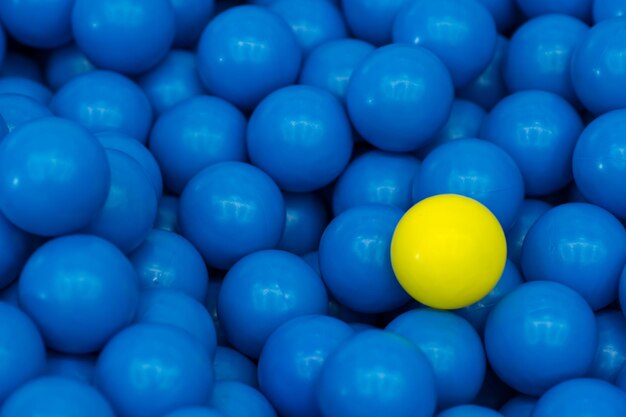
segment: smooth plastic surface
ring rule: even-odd
[[[461,405],[454,407],[450,408],[438,414],[437,417],[502,417],[502,415],[496,411],[486,407],[475,405]]]
[[[36,48],[55,48],[70,42],[72,38],[71,23],[71,16],[74,0],[7,0],[0,3],[0,18],[5,29],[16,39],[21,43]]]
[[[318,195],[311,193],[284,193],[284,197],[286,212],[286,220],[283,234],[277,248],[299,255],[303,255],[312,251],[317,250],[322,234],[328,223],[328,215],[324,202]]]
[[[394,19],[402,6],[408,1],[406,0],[341,0],[342,8],[344,16],[351,31],[357,37],[379,46],[392,42],[392,31]]]
[[[209,405],[221,413],[226,417],[277,417],[275,410],[265,396],[255,389],[247,385],[238,382],[230,381],[222,381],[216,383],[210,400]]]
[[[598,344],[596,350],[595,357],[588,375],[590,377],[606,380],[607,382],[614,383],[620,371],[626,363],[626,320],[620,310],[607,309],[600,312],[596,313],[596,321],[598,329]]]
[[[202,32],[213,16],[215,9],[215,0],[171,0],[170,3],[173,9],[176,30],[173,44],[178,47],[191,47],[196,43]]]
[[[3,250],[0,254],[0,288],[5,288],[11,284],[20,274],[23,266],[27,260],[35,246],[34,238],[10,222],[4,215],[0,214],[0,246]]]
[[[47,105],[52,97],[52,91],[42,83],[28,78],[23,77],[21,73],[14,76],[6,77],[0,79],[0,94],[21,94],[30,97],[43,104]]]
[[[6,123],[7,128],[9,132],[29,121],[40,118],[54,116],[47,106],[30,97],[20,94],[7,93],[5,94],[0,94],[0,113]]]
[[[593,22],[596,23],[616,17],[622,17],[626,15],[626,1],[622,0],[594,0],[593,5],[592,13],[593,17]]]
[[[537,402],[537,398],[523,395],[519,395],[514,397],[508,401],[500,408],[499,412],[505,417],[531,417],[534,409]]]
[[[521,268],[521,263],[523,244],[529,230],[538,219],[546,212],[552,208],[551,205],[541,200],[529,199],[525,199],[522,204],[516,220],[511,229],[506,233],[507,247],[507,257],[519,268]]]
[[[45,69],[45,76],[48,86],[55,91],[71,80],[82,74],[93,71],[95,67],[78,47],[74,45],[70,45],[63,48],[59,48],[52,51],[46,62]]]
[[[55,352],[48,352],[45,375],[51,376],[55,376],[72,379],[85,384],[92,384],[95,371],[96,356],[91,354],[85,355],[63,354]]]
[[[254,388],[258,388],[257,371],[257,365],[245,356],[236,350],[225,346],[217,346],[214,357],[213,366],[215,377],[215,381],[234,381],[249,385]]]
[[[215,409],[204,407],[191,407],[187,408],[183,408],[168,414],[163,417],[228,417],[223,414]]]

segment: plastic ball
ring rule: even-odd
[[[13,393],[3,404],[0,413],[5,417],[15,417],[36,416],[47,417],[51,416],[80,417],[88,416],[93,417],[115,417],[113,410],[102,394],[90,386],[74,380],[60,377],[42,377],[25,384]]]
[[[107,149],[106,152],[111,171],[111,181],[109,193],[104,205],[89,224],[81,231],[99,236],[110,241],[125,253],[129,253],[135,249],[143,242],[150,232],[155,221],[157,210],[157,198],[153,184],[141,165],[133,158],[126,153],[115,150]]]
[[[178,223],[178,209],[179,201],[178,197],[167,195],[163,195],[159,201],[158,206],[157,218],[156,218],[154,226],[155,229],[163,230],[177,233],[179,232]]]
[[[581,294],[593,309],[597,310],[610,304],[617,298],[619,278],[626,259],[626,232],[623,225],[607,211],[593,205],[582,203],[571,203],[558,206],[543,214],[530,229],[524,241],[522,256],[522,263],[525,280],[555,281],[568,286]]]
[[[397,44],[380,48],[368,55],[354,71],[347,89],[346,100],[348,111],[353,125],[365,140],[380,149],[390,151],[413,151],[427,144],[447,121],[453,101],[453,85],[448,71],[442,62],[432,53],[423,47]]]
[[[203,169],[219,162],[230,161],[242,161],[246,159],[246,119],[236,107],[220,98],[208,96],[200,96],[187,99],[167,110],[158,118],[153,128],[150,139],[150,149],[160,166],[166,186],[172,191],[179,194],[192,177]]]
[[[514,397],[508,401],[500,408],[499,412],[505,417],[531,417],[534,409],[537,402],[537,398],[523,395],[519,395]]]
[[[86,384],[91,384],[94,376],[96,359],[95,355],[72,355],[49,352],[46,366],[45,375],[61,377],[71,379]]]
[[[200,36],[203,30],[209,22],[213,15],[215,7],[215,0],[169,0],[174,12],[176,31],[175,29],[174,45],[180,47],[186,47],[194,45]]]
[[[532,18],[540,15],[556,13],[570,15],[583,20],[588,20],[591,14],[592,6],[594,0],[552,0],[548,2],[540,0],[515,0],[517,5],[522,13],[526,16]]]
[[[47,105],[52,97],[52,93],[48,87],[36,81],[20,76],[8,77],[0,78],[0,95],[7,94],[20,94],[31,98],[42,104]]]
[[[269,401],[258,391],[248,385],[232,381],[222,381],[216,383],[209,403],[210,406],[215,409],[226,417],[277,417],[276,413]]]
[[[595,119],[587,126],[580,136],[576,145],[573,156],[573,173],[576,184],[581,194],[590,202],[606,209],[621,219],[626,219],[626,157],[622,156],[626,153],[626,110],[618,110],[610,112]]]
[[[490,110],[509,93],[505,82],[503,69],[508,50],[509,40],[498,34],[493,55],[490,62],[480,75],[466,86],[458,90],[457,97],[472,101],[480,105],[486,110]]]
[[[89,59],[98,67],[130,74],[139,74],[152,67],[165,57],[173,41],[175,34],[175,20],[174,11],[169,0],[101,0],[97,2],[90,0],[75,0],[72,15],[72,29],[76,43]]]
[[[47,84],[51,88],[56,91],[68,82],[80,75],[95,70],[95,66],[91,62],[77,46],[73,45],[62,48],[56,49],[52,51],[45,65],[45,76]]]
[[[626,415],[626,393],[605,381],[593,379],[574,379],[558,385],[547,392],[539,399],[533,411],[532,417],[551,417],[556,414],[574,417],[617,417]]]
[[[570,64],[573,51],[583,40],[589,28],[584,22],[570,16],[550,14],[538,17],[530,20],[520,27],[511,38],[508,52],[504,66],[505,79],[510,92],[538,89],[554,93],[574,104],[578,102],[572,82],[570,71]]]
[[[215,409],[203,407],[191,407],[180,409],[168,414],[163,417],[228,417],[223,414]]]
[[[30,235],[13,225],[5,216],[0,213],[0,245],[3,249],[0,253],[0,289],[9,286],[19,275],[23,266],[34,248],[34,239]]]
[[[413,180],[420,171],[420,161],[415,157],[408,154],[399,154],[374,150],[364,153],[353,160],[339,178],[333,192],[333,213],[338,215],[350,208],[367,204],[385,204],[396,207],[404,211],[412,205],[411,193]]]
[[[500,413],[496,411],[489,408],[476,405],[461,405],[454,407],[450,408],[438,414],[437,417],[504,417]]]
[[[327,310],[328,300],[324,286],[320,278],[306,262],[297,256],[283,251],[270,250],[256,252],[240,260],[227,273],[220,289],[217,310],[228,341],[241,352],[253,358],[258,358],[266,341],[276,328],[293,318],[310,314],[325,314]]]
[[[153,289],[168,289],[182,292],[202,303],[207,296],[209,275],[201,255],[191,243],[181,236],[173,232],[155,229],[151,231],[142,244],[128,256],[138,275],[140,288],[144,290]]]
[[[527,234],[529,230],[540,217],[546,212],[551,209],[551,205],[541,200],[525,199],[522,204],[516,220],[511,229],[506,233],[507,247],[507,256],[516,266],[521,268],[522,248]]]
[[[452,142],[443,144],[436,148],[424,159],[420,171],[413,186],[415,202],[440,194],[457,194],[469,197],[481,203],[495,215],[505,231],[510,229],[516,218],[524,199],[524,185],[522,175],[516,164],[508,154],[497,146],[486,141],[477,139],[461,139]]]
[[[239,107],[246,109],[252,109],[268,94],[279,88],[293,83],[297,78],[301,66],[302,53],[296,38],[288,24],[276,14],[262,7],[246,5],[234,7],[223,12],[211,21],[202,34],[198,48],[198,66],[201,78],[211,94],[225,99]]]
[[[413,206],[402,218],[396,227],[391,244],[391,260],[394,272],[399,282],[408,293],[419,302],[431,307],[441,309],[454,309],[464,307],[479,301],[495,287],[505,267],[506,255],[506,243],[504,233],[496,217],[484,206],[475,200],[462,196],[449,194],[430,197]]]
[[[158,417],[182,407],[203,405],[207,402],[213,387],[213,374],[210,356],[202,345],[184,331],[171,326],[151,324],[136,324],[121,331],[105,346],[98,358],[95,378],[96,386],[108,399],[120,417]]]
[[[13,130],[17,127],[32,120],[54,116],[47,106],[30,97],[25,96],[21,94],[0,94],[0,114],[3,118],[9,131]]]
[[[521,393],[532,395],[539,395],[555,385],[569,379],[583,376],[588,372],[594,357],[597,342],[595,317],[592,310],[579,294],[565,286],[554,282],[533,282],[523,284],[503,298],[492,310],[486,323],[484,343],[489,362],[499,377],[507,384]]]
[[[374,46],[366,42],[356,39],[341,39],[327,42],[326,42],[312,50],[304,62],[300,75],[299,82],[301,84],[313,86],[323,89],[333,94],[344,103],[347,88],[352,74],[354,70],[366,56],[375,50]]]
[[[392,30],[394,19],[401,8],[408,0],[342,0],[343,13],[349,27],[354,35],[359,38],[377,45],[384,45],[390,43],[392,39]]]
[[[616,17],[622,17],[626,15],[626,2],[623,0],[593,0],[593,6],[592,10],[593,22],[596,24],[602,21],[610,19]]]
[[[198,301],[186,294],[178,291],[168,290],[153,290],[145,292],[141,295],[134,321],[138,323],[145,323],[169,325],[184,330],[200,342],[206,352],[213,356],[217,345],[215,329],[211,316],[204,306]]]
[[[284,324],[275,331],[266,342],[259,360],[258,377],[261,390],[275,406],[279,414],[284,417],[318,417],[320,414],[317,407],[315,393],[317,380],[328,356],[353,334],[353,330],[345,323],[337,319],[325,316],[306,316],[294,319]]]
[[[26,314],[15,306],[10,305],[5,302],[0,302],[0,319],[3,324],[0,328],[0,347],[3,353],[0,360],[0,401],[4,402],[13,391],[28,381],[38,376],[44,371],[46,363],[46,353],[44,344],[36,326]]]
[[[190,97],[201,95],[204,91],[204,87],[198,75],[195,55],[190,52],[182,50],[171,50],[161,62],[149,71],[144,74],[139,78],[138,83],[150,101],[154,111],[157,115]]]
[[[283,234],[277,248],[299,255],[303,255],[318,248],[320,239],[325,228],[328,222],[326,209],[323,202],[317,195],[310,193],[285,193],[284,197],[286,212],[286,221]]]
[[[350,123],[341,104],[333,95],[319,88],[308,86],[291,86],[273,92],[256,107],[249,121],[247,136],[247,147],[251,162],[262,169],[273,178],[282,190],[295,192],[308,192],[324,187],[337,178],[349,162],[353,145]]]
[[[0,3],[0,18],[5,29],[19,42],[34,48],[53,48],[61,46],[67,43],[72,39],[71,22],[71,16],[74,0],[7,0]]]
[[[74,231],[84,226],[91,221],[105,202],[110,182],[109,167],[104,149],[88,131],[73,122],[57,118],[48,117],[31,121],[18,128],[0,142],[0,208],[5,216],[18,227],[34,234],[49,236],[59,235]]]
[[[417,345],[427,358],[433,369],[437,394],[437,405],[441,410],[452,406],[470,403],[477,395],[483,383],[486,366],[485,355],[480,337],[471,325],[462,318],[450,312],[438,311],[426,309],[417,309],[399,315],[387,326],[386,330],[399,334]]]
[[[84,126],[92,132],[114,131],[129,135],[145,144],[152,122],[152,113],[150,102],[139,87],[129,79],[117,73],[99,70],[87,73],[77,77],[63,86],[55,95],[50,105],[51,109],[56,115],[76,121]]]
[[[216,381],[233,381],[243,383],[255,388],[258,386],[257,375],[257,366],[252,361],[242,354],[235,350],[224,346],[218,346],[215,351],[213,366]]]
[[[273,248],[279,243],[284,229],[285,219],[285,210],[284,201],[280,190],[268,175],[257,168],[240,162],[224,162],[205,169],[196,175],[187,185],[180,199],[179,208],[179,224],[183,234],[200,252],[209,266],[221,269],[227,269],[244,256],[259,250]]]
[[[519,22],[519,11],[514,0],[479,0],[488,10],[491,14],[493,18],[499,33],[507,33]]]
[[[399,10],[393,26],[393,41],[397,43],[407,43],[419,45],[429,49],[445,64],[450,73],[453,83],[456,88],[464,87],[474,80],[488,65],[494,53],[497,37],[496,26],[490,13],[480,2],[472,0],[416,0],[408,3]]]
[[[595,357],[590,370],[587,375],[591,377],[605,380],[614,383],[620,371],[626,363],[626,320],[621,311],[615,310],[605,310],[600,312],[596,313],[596,320],[598,331],[598,344],[596,350]]]
[[[419,348],[404,338],[395,334],[378,330],[367,330],[354,335],[328,356],[320,374],[317,387],[317,402],[323,416],[370,417],[385,415],[391,417],[432,417],[436,406],[436,392],[433,372],[427,359]]]
[[[394,230],[403,213],[399,208],[383,205],[364,205],[347,210],[334,219],[325,230],[320,243],[319,256],[320,270],[325,283],[331,293],[340,303],[355,311],[366,313],[376,313],[389,311],[400,307],[411,299],[395,279],[389,256],[391,241]]]
[[[120,251],[111,244],[95,236],[83,235],[70,235],[52,240],[43,245],[30,257],[23,270],[19,282],[19,300],[22,307],[37,324],[43,335],[48,347],[67,353],[85,353],[97,351],[117,332],[131,322],[137,306],[138,298],[137,276],[130,263]]]
[[[482,126],[480,136],[503,148],[511,156],[518,166],[524,179],[525,190],[528,196],[542,196],[556,191],[567,185],[572,178],[572,156],[576,142],[583,128],[582,122],[577,112],[567,101],[556,95],[544,91],[532,90],[515,93],[502,100],[487,116]]]

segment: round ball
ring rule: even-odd
[[[594,359],[590,370],[587,375],[591,377],[605,380],[611,383],[615,382],[619,373],[626,363],[626,319],[621,311],[616,310],[607,309],[596,313],[596,320],[598,331],[598,342]]]
[[[279,16],[263,7],[246,5],[231,8],[220,14],[208,24],[200,39],[197,57],[200,76],[210,93],[225,99],[241,108],[252,109],[269,93],[281,87],[291,84],[297,79],[302,59],[302,52],[296,38],[288,24]]]
[[[522,262],[522,250],[526,235],[530,229],[539,218],[553,206],[541,200],[525,199],[522,204],[516,220],[512,228],[506,233],[507,247],[507,256],[517,267],[521,268]]]
[[[154,228],[156,229],[179,233],[178,220],[178,214],[179,198],[174,196],[167,195],[163,195],[159,201],[157,217],[155,221]]]
[[[173,10],[176,29],[173,44],[178,47],[191,47],[196,43],[202,32],[213,16],[215,9],[215,0],[170,0]]]
[[[248,358],[236,350],[228,347],[218,346],[215,352],[213,367],[216,381],[233,381],[243,383],[255,388],[258,386],[257,375],[257,366]]]
[[[597,341],[597,329],[593,311],[579,294],[565,286],[554,282],[530,282],[522,285],[509,294],[496,305],[489,316],[485,330],[485,346],[490,365],[499,377],[507,384],[521,393],[537,396],[559,383],[572,378],[580,377],[586,374],[593,360]]]
[[[80,75],[95,70],[95,66],[91,62],[77,46],[72,45],[63,48],[59,48],[52,51],[46,62],[45,69],[45,76],[47,84],[55,91],[59,89],[65,84]]]
[[[96,66],[128,74],[139,74],[156,65],[167,53],[173,41],[175,33],[175,21],[174,12],[169,0],[102,0],[95,2],[91,0],[75,0],[72,15],[72,31],[77,45]]]
[[[19,283],[19,303],[38,325],[49,347],[61,352],[72,353],[85,353],[98,351],[114,334],[130,323],[134,315],[138,300],[138,287],[136,274],[127,258],[113,245],[97,237],[88,235],[71,235],[51,240],[39,248],[30,258],[24,268]]]
[[[82,355],[64,354],[53,352],[48,352],[48,357],[45,375],[50,376],[56,376],[70,379],[90,385],[93,381],[93,377],[95,370],[96,357],[91,355]]]
[[[247,135],[247,147],[251,162],[270,175],[283,190],[295,192],[308,192],[324,187],[337,178],[349,162],[353,144],[350,123],[341,104],[333,95],[319,88],[307,86],[291,86],[273,92],[256,107],[250,119]]]
[[[523,395],[517,395],[505,403],[499,410],[501,414],[505,417],[531,417],[533,411],[538,399],[537,398]]]
[[[626,15],[626,3],[622,0],[593,0],[593,6],[592,10],[593,22],[596,24],[602,21],[610,19],[616,17],[622,17]]]
[[[0,142],[0,210],[13,223],[20,228],[37,235],[50,236],[65,234],[79,229],[89,223],[95,216],[106,200],[111,178],[109,166],[104,149],[90,133],[76,123],[58,118],[47,117],[31,121],[17,128]]]
[[[284,197],[286,212],[286,220],[283,234],[277,248],[299,255],[303,255],[317,249],[323,232],[328,222],[326,209],[322,200],[317,195],[310,193],[285,193]]]
[[[179,222],[182,233],[200,252],[209,266],[221,269],[227,269],[243,256],[259,250],[273,248],[280,242],[285,222],[285,210],[284,201],[280,190],[268,175],[251,165],[238,162],[224,162],[207,168],[199,173],[189,182],[180,198],[179,213]]]
[[[258,358],[265,343],[274,330],[284,323],[295,317],[311,314],[326,314],[328,302],[325,288],[319,276],[306,262],[297,256],[283,251],[269,250],[256,252],[240,260],[226,274],[219,293],[217,311],[228,341],[241,352],[253,358]]]
[[[444,411],[437,415],[437,417],[503,417],[502,415],[494,410],[486,407],[475,405],[463,405],[459,406],[453,407]]]
[[[17,127],[30,121],[41,118],[54,116],[47,106],[30,97],[21,94],[7,93],[5,94],[0,94],[0,113],[6,123],[7,128],[10,133]]]
[[[74,0],[7,0],[0,3],[0,18],[4,27],[14,39],[21,43],[34,48],[55,48],[70,42],[72,38],[71,23],[71,17]]]
[[[383,150],[394,151],[413,151],[427,144],[445,123],[450,113],[454,92],[449,72],[441,61],[431,52],[423,47],[397,44],[385,46],[369,54],[353,72],[350,81],[346,95],[347,108],[354,127],[367,142]]]
[[[0,78],[0,94],[21,94],[34,99],[42,104],[47,105],[52,97],[52,92],[42,83],[23,77],[20,73],[16,76]]]
[[[227,417],[278,417],[272,406],[265,396],[255,389],[247,385],[238,382],[230,381],[223,381],[216,383],[209,404],[210,406]]]
[[[376,45],[384,45],[390,43],[392,39],[392,29],[394,20],[398,12],[408,0],[341,0],[344,16],[351,31],[356,37],[372,43]]]
[[[522,13],[526,16],[532,18],[540,15],[557,13],[570,15],[583,20],[589,20],[591,13],[592,5],[595,0],[552,0],[549,2],[545,2],[541,0],[515,0],[517,5]]]
[[[430,197],[413,206],[402,218],[396,227],[391,244],[391,260],[394,272],[400,284],[416,300],[428,306],[439,309],[454,309],[464,307],[479,301],[495,287],[505,267],[506,255],[506,243],[504,233],[496,217],[484,206],[475,200],[462,196],[449,194]]]

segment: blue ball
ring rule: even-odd
[[[14,392],[3,404],[0,413],[5,417],[46,416],[81,417],[87,416],[94,417],[116,417],[111,406],[97,390],[88,385],[68,378],[50,376],[36,379],[27,383]]]
[[[544,394],[537,403],[533,411],[532,417],[551,417],[555,415],[565,415],[573,417],[620,417],[626,415],[626,393],[605,381],[594,379],[572,379],[553,388]]]
[[[173,326],[183,330],[199,341],[209,355],[213,356],[217,345],[216,334],[212,318],[203,304],[182,292],[164,289],[166,290],[150,290],[141,294],[134,320],[137,323],[160,324]]]
[[[209,266],[221,269],[227,269],[244,256],[259,250],[274,248],[280,241],[285,225],[285,208],[282,193],[270,177],[256,167],[240,162],[224,162],[207,168],[199,173],[189,182],[180,198],[179,209],[179,223],[182,233],[200,252]]]
[[[400,154],[373,150],[360,155],[352,161],[341,175],[335,185],[333,193],[333,211],[336,216],[350,208],[367,204],[385,204],[396,207],[404,211],[408,210],[412,205],[411,191],[414,179],[420,171],[420,163],[417,158],[409,154]]]
[[[95,66],[91,62],[77,46],[73,45],[53,50],[47,60],[45,67],[45,77],[48,86],[56,91],[68,82],[80,75],[95,70]]]
[[[318,378],[328,356],[334,351],[354,333],[350,326],[337,319],[325,316],[307,316],[294,319],[284,324],[272,333],[265,345],[259,360],[258,377],[261,390],[268,398],[276,408],[279,414],[284,417],[316,417],[320,416],[317,406],[315,394]]]
[[[100,0],[96,2],[89,0],[75,0],[72,15],[72,29],[76,43],[89,59],[98,67],[129,74],[139,74],[151,68],[164,58],[172,44],[175,34],[175,22],[174,11],[169,0]]]
[[[91,221],[105,202],[110,184],[109,166],[104,149],[90,133],[76,123],[58,118],[49,117],[31,121],[17,128],[0,142],[0,208],[5,216],[18,227],[34,234],[49,236],[65,234],[83,227]]]
[[[164,112],[157,120],[153,128],[150,139],[150,149],[160,166],[166,186],[173,192],[180,194],[191,178],[205,168],[219,162],[230,161],[244,161],[246,157],[246,119],[238,109],[226,101],[219,98],[203,95],[185,100]]]
[[[320,278],[306,262],[297,256],[284,251],[268,250],[253,253],[240,260],[227,273],[220,289],[217,308],[219,317],[229,342],[241,352],[253,358],[258,358],[265,343],[270,336],[279,326],[293,318],[310,314],[323,314],[327,312],[328,300],[325,288]]]
[[[0,328],[0,348],[3,353],[0,359],[0,402],[4,402],[13,391],[28,381],[38,376],[44,371],[46,363],[46,353],[43,341],[36,326],[26,314],[15,306],[10,305],[5,302],[0,302],[0,319],[3,324]]]
[[[518,269],[513,262],[507,259],[504,270],[495,287],[483,298],[477,302],[468,306],[454,311],[459,315],[464,318],[482,335],[489,315],[494,306],[503,298],[523,283],[523,279]]]
[[[410,297],[399,284],[394,274],[389,256],[392,237],[397,224],[403,215],[403,211],[395,207],[383,205],[366,205],[349,209],[335,218],[326,229],[320,242],[319,255],[320,270],[325,283],[331,293],[340,303],[353,310],[364,313],[377,313],[390,311],[400,307],[410,300]]]
[[[578,102],[572,82],[570,70],[570,63],[574,49],[581,43],[590,28],[585,23],[571,16],[552,14],[538,17],[530,20],[521,26],[512,36],[504,66],[505,79],[509,90],[513,92],[536,89],[551,92],[560,96],[574,104]]]
[[[52,240],[40,247],[29,259],[22,272],[19,282],[19,301],[21,306],[35,321],[42,333],[48,347],[64,353],[87,353],[97,351],[115,334],[131,322],[137,306],[139,293],[136,274],[128,260],[115,246],[97,237],[88,235],[71,235]]]
[[[53,114],[47,106],[30,97],[20,94],[5,93],[7,94],[0,94],[0,113],[6,123],[7,128],[9,132],[14,130],[15,128],[32,120],[53,116]]]
[[[572,156],[576,142],[583,128],[581,118],[573,107],[565,100],[555,94],[536,90],[515,93],[502,100],[486,117],[481,130],[480,136],[501,147],[511,156],[518,166],[524,179],[525,190],[528,196],[542,196],[556,191],[567,185],[572,180]]]
[[[175,35],[173,43],[178,47],[189,47],[195,44],[206,26],[209,22],[213,15],[215,7],[215,0],[169,0],[170,4],[172,5],[175,19]]]
[[[5,94],[20,94],[31,98],[42,104],[47,105],[52,97],[52,93],[48,87],[41,83],[24,77],[19,74],[16,76],[0,78],[0,95]]]
[[[320,197],[315,194],[309,193],[285,193],[284,197],[286,212],[286,221],[283,234],[277,248],[299,255],[302,255],[318,249],[320,239],[324,230],[328,223],[328,218],[325,206]]]
[[[228,417],[223,414],[215,409],[203,407],[190,407],[177,410],[171,413],[168,413],[165,417]]]
[[[591,15],[592,5],[595,0],[552,0],[548,2],[541,0],[515,0],[517,5],[522,13],[529,18],[535,17],[541,15],[557,13],[558,14],[565,14],[573,16],[579,19],[587,21]]]
[[[480,75],[466,86],[457,91],[457,97],[474,102],[489,111],[501,100],[509,93],[504,78],[504,73],[503,69],[508,50],[509,40],[498,34],[494,52],[490,62]]]
[[[499,412],[505,417],[531,417],[534,409],[537,402],[537,398],[523,395],[517,395],[508,401],[500,408]]]
[[[92,384],[93,378],[95,371],[96,355],[72,355],[49,352],[46,366],[45,375],[61,377],[75,380],[85,384]]]
[[[234,7],[223,12],[210,22],[202,34],[198,48],[198,66],[201,78],[211,94],[225,99],[239,107],[246,109],[252,109],[268,94],[279,88],[293,83],[297,78],[301,64],[302,52],[296,38],[288,24],[276,14],[262,7],[246,5]]]
[[[616,110],[601,116],[589,123],[578,139],[573,156],[573,173],[576,184],[581,194],[590,202],[608,210],[621,219],[626,219],[626,156],[626,122],[626,110]]]
[[[138,276],[140,288],[144,290],[153,289],[168,289],[182,292],[202,303],[207,296],[209,275],[201,255],[191,243],[180,235],[169,231],[153,229],[141,245],[128,256]]]
[[[347,30],[342,15],[336,6],[331,1],[309,0],[301,0],[297,1],[289,0],[278,0],[269,5],[269,9],[278,15],[286,21],[293,31],[297,41],[304,54],[308,54],[317,46],[326,42],[347,37]]]
[[[596,313],[596,321],[598,329],[598,343],[594,360],[590,370],[587,375],[591,377],[605,380],[609,382],[614,383],[620,371],[626,363],[626,320],[620,310],[606,310]]]
[[[518,24],[520,19],[519,11],[514,0],[479,0],[489,11],[493,18],[499,33],[503,33],[506,34]]]
[[[215,351],[213,366],[216,381],[233,381],[243,383],[255,388],[258,386],[257,375],[257,366],[248,358],[236,350],[222,346],[218,346]]]
[[[427,144],[445,123],[448,118],[452,104],[454,92],[449,72],[441,61],[432,53],[423,47],[397,44],[380,48],[368,55],[353,72],[346,94],[347,107],[353,125],[366,141],[380,149],[391,151],[413,151]]]
[[[469,197],[478,201],[488,208],[497,217],[504,231],[509,230],[515,221],[524,199],[524,182],[519,169],[513,159],[503,150],[499,147],[486,141],[477,139],[462,139],[443,144],[433,150],[424,160],[413,187],[414,203],[429,197],[442,194],[457,194]]]
[[[434,373],[437,396],[437,404],[440,409],[444,409],[457,405],[470,403],[477,395],[483,383],[486,366],[485,355],[480,337],[471,325],[462,318],[450,312],[425,309],[416,309],[397,316],[385,329],[406,338],[417,345],[429,361]]]
[[[153,184],[141,165],[134,158],[123,152],[107,149],[106,152],[111,172],[111,181],[109,193],[104,205],[89,224],[81,231],[99,236],[110,241],[125,253],[129,253],[138,247],[145,239],[152,229],[157,214],[157,197]]]
[[[347,88],[352,74],[354,70],[366,56],[375,50],[374,46],[366,42],[356,39],[341,39],[327,42],[325,42],[311,51],[304,62],[300,75],[299,83],[324,89],[333,94],[344,103]]]
[[[450,73],[454,86],[458,88],[466,86],[482,73],[489,64],[495,50],[497,35],[495,23],[490,13],[480,2],[472,0],[413,0],[401,8],[394,22],[393,29],[393,42],[398,43],[406,43],[419,45],[429,49],[445,64]]]
[[[8,0],[0,2],[0,18],[5,29],[19,42],[28,46],[38,48],[55,48],[70,42],[72,38],[71,23],[71,16],[74,0]]]
[[[593,5],[592,13],[593,17],[593,22],[596,24],[602,21],[610,19],[616,17],[622,17],[626,15],[626,1],[622,0],[594,0]]]
[[[204,346],[190,335],[184,331],[172,326],[153,324],[136,324],[121,331],[106,345],[100,354],[97,362],[95,379],[96,387],[109,399],[119,417],[152,416],[157,417],[183,407],[204,405],[209,399],[213,385],[213,375],[211,359]]]
[[[626,98],[619,92],[626,87],[626,57],[622,56],[621,52],[626,46],[626,38],[622,35],[626,29],[626,18],[617,18],[601,22],[589,30],[574,52],[571,61],[571,73],[573,85],[578,97],[586,109],[595,114],[599,114],[626,107]]]
[[[0,253],[0,289],[7,288],[19,275],[23,266],[32,252],[35,245],[35,239],[31,236],[11,223],[5,216],[0,213],[0,245],[3,249]]]
[[[351,31],[356,37],[380,46],[392,42],[392,29],[394,20],[400,9],[409,0],[342,0],[342,5],[344,16]]]
[[[438,414],[437,417],[504,417],[500,413],[492,409],[486,407],[475,405],[461,405],[446,410]]]
[[[523,244],[529,230],[536,221],[553,206],[541,200],[525,199],[522,204],[516,220],[511,229],[506,232],[507,248],[507,257],[519,268],[521,268],[521,261]]]
[[[492,310],[486,323],[484,343],[489,362],[496,374],[507,384],[521,393],[532,395],[539,395],[555,385],[569,379],[584,376],[588,371],[593,360],[597,343],[597,329],[593,312],[586,302],[579,294],[565,286],[554,282],[532,282],[523,284],[503,298]]]
[[[277,417],[276,413],[269,401],[258,391],[248,385],[232,381],[222,381],[216,383],[209,403],[210,406],[220,412],[226,417]]]
[[[163,195],[159,201],[157,216],[154,227],[156,229],[179,233],[178,222],[178,209],[179,201],[178,197],[167,195]]]
[[[63,86],[54,96],[50,105],[53,112],[58,116],[77,121],[94,133],[106,131],[113,131],[126,134],[133,137],[142,143],[146,142],[152,122],[152,112],[150,102],[140,88],[131,80],[117,73],[99,70],[86,73],[77,77]]]
[[[273,178],[282,190],[296,192],[306,192],[315,190],[326,186],[339,176],[350,160],[353,144],[350,122],[340,102],[331,94],[324,90],[309,86],[291,86],[273,92],[261,102],[253,112],[248,126],[247,143],[250,160]]]
[[[607,211],[591,204],[581,203],[570,203],[558,206],[543,214],[530,229],[524,241],[522,253],[522,265],[525,278],[529,281],[537,280],[558,282],[572,288],[585,298],[592,309],[597,310],[607,306],[617,298],[619,280],[626,258],[626,232],[623,225]]]
[[[377,330],[367,330],[356,334],[341,345],[327,358],[320,375],[317,387],[317,402],[323,416],[362,417],[378,417],[384,415],[398,417],[432,417],[436,406],[436,388],[432,369],[425,355],[413,343],[402,337],[389,332]]]
[[[204,90],[204,86],[201,81],[197,70],[196,59],[195,55],[191,52],[180,50],[172,50],[167,55],[160,63],[144,74],[138,79],[138,83],[150,101],[155,114],[158,115],[186,99],[203,94]]]

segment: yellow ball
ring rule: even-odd
[[[494,288],[503,272],[506,260],[506,242],[505,235],[497,219],[485,206],[473,199],[458,195],[446,194],[428,198],[418,203],[406,212],[397,225],[391,243],[391,259],[394,272],[401,286],[416,300],[428,306],[439,309],[454,309],[464,307],[479,301]]]

